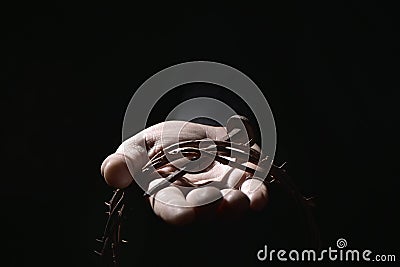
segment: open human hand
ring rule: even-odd
[[[268,193],[267,188],[260,179],[253,178],[251,173],[214,161],[201,167],[202,171],[185,173],[182,179],[196,187],[186,187],[180,179],[157,191],[149,197],[149,203],[156,214],[168,223],[176,225],[183,225],[212,218],[223,219],[238,219],[249,210],[261,210],[266,206],[268,199]],[[229,134],[226,127],[217,127],[182,121],[167,121],[148,128],[123,142],[116,152],[107,157],[101,165],[101,172],[108,184],[115,188],[125,188],[136,181],[148,192],[155,188],[169,175],[177,170],[176,165],[169,164],[145,178],[140,175],[142,169],[154,156],[165,148],[177,142],[203,139],[208,140],[221,140]],[[242,164],[254,169],[258,167],[248,161]],[[260,150],[257,145],[253,143],[252,149]]]

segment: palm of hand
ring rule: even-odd
[[[267,187],[259,180],[250,178],[250,174],[243,171],[214,161],[210,166],[200,173],[186,173],[183,178],[194,184],[200,184],[213,183],[199,187],[189,187],[179,186],[181,182],[178,181],[160,190],[149,198],[153,211],[165,221],[172,224],[182,225],[212,217],[233,219],[240,217],[247,209],[260,210],[267,204]],[[214,127],[192,123],[176,121],[169,121],[148,128],[127,140],[117,149],[116,153],[112,154],[103,162],[101,170],[108,184],[117,188],[123,188],[132,183],[133,177],[147,162],[151,158],[164,148],[179,141],[184,141],[208,138],[217,141],[227,134],[225,127]],[[148,177],[145,190],[149,190],[164,180],[167,175],[177,169],[173,166],[169,165]],[[246,163],[252,167],[251,163]]]

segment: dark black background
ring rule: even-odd
[[[102,202],[110,197],[111,192],[104,183],[99,171],[102,160],[116,149],[121,140],[121,130],[124,111],[135,90],[150,76],[168,66],[192,60],[208,60],[227,64],[247,74],[263,91],[275,116],[278,137],[276,162],[289,161],[288,170],[305,194],[318,196],[317,218],[321,229],[323,245],[333,247],[338,237],[346,238],[350,247],[372,249],[377,253],[393,254],[398,251],[398,196],[398,149],[397,129],[399,29],[396,25],[396,11],[393,7],[377,1],[318,1],[311,3],[279,1],[270,1],[264,5],[196,2],[177,5],[153,3],[124,6],[109,3],[88,5],[40,4],[5,6],[1,9],[2,62],[5,67],[1,73],[2,83],[2,183],[0,190],[2,198],[1,233],[5,254],[2,259],[11,265],[26,266],[35,263],[50,265],[90,266],[94,261],[91,256],[95,238],[99,236],[104,222]],[[241,256],[234,255],[240,261],[254,260],[255,250]],[[268,236],[262,239],[268,244]]]

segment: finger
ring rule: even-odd
[[[232,188],[236,189],[240,188],[240,187],[246,179],[252,176],[253,176],[253,174],[244,170],[227,166],[229,169],[228,173],[227,171],[223,180],[228,188]],[[259,168],[258,166],[252,163],[248,162],[242,165],[253,169],[258,170]]]
[[[132,177],[128,168],[124,155],[115,153],[107,157],[103,162],[101,166],[101,173],[108,185],[117,188],[124,188],[128,186],[131,182],[133,178]]]
[[[252,176],[253,174],[250,173],[240,169],[229,167],[231,166],[225,166],[225,171],[224,176],[221,181],[226,184],[226,188],[231,188],[238,189],[246,179],[247,178]],[[255,170],[260,170],[259,166],[250,162],[245,162],[244,166],[251,168]],[[252,148],[258,151],[260,151],[259,145],[255,144],[251,146],[253,147]]]
[[[220,190],[214,187],[210,186],[207,186],[194,189],[187,194],[186,199],[188,203],[195,207],[194,210],[196,215],[196,219],[203,220],[209,220],[215,217],[217,213],[218,208],[222,201],[222,195]]]
[[[183,194],[177,187],[173,186],[168,187],[163,189],[156,193],[156,195],[149,200],[154,204],[152,206],[154,213],[160,217],[166,222],[175,225],[185,225],[191,223],[195,217],[195,213],[193,209],[187,202]],[[157,179],[150,184],[150,188],[153,186],[166,179]]]
[[[249,179],[245,181],[244,181],[240,188],[243,193],[247,195],[247,196],[250,200],[250,207],[252,210],[259,211],[263,209],[266,205],[268,201],[268,191],[266,186],[261,180],[255,179]]]
[[[222,202],[218,209],[218,214],[220,218],[228,220],[241,218],[244,213],[249,209],[250,203],[250,199],[242,191],[234,189],[222,189],[221,192],[223,196]]]
[[[254,174],[250,172],[246,172],[243,170],[238,169],[234,169],[234,171],[228,176],[227,185],[231,188],[237,188],[241,186],[245,179],[254,175]],[[257,171],[262,172],[264,171],[263,167],[259,165],[260,163],[256,164],[248,161],[250,159],[246,158],[248,159],[242,160],[244,164],[242,165]],[[260,148],[257,144],[253,144],[251,148],[259,152],[260,152]]]
[[[145,141],[145,134],[142,132],[128,139],[122,143],[119,147],[116,152],[107,157],[103,162],[101,166],[101,172],[106,181],[110,186],[118,188],[122,188],[126,187],[131,183],[133,179],[132,174],[138,173],[148,160],[148,158]]]
[[[155,153],[159,152],[152,150],[147,152],[147,147],[152,147],[161,133],[162,124],[158,124],[148,128],[124,141],[117,149],[116,152],[107,157],[103,162],[101,166],[101,172],[107,183],[112,187],[121,188],[127,187],[133,181],[133,175],[141,172],[142,168],[149,160],[149,153]]]
[[[232,189],[233,188],[238,189],[240,186],[250,174],[242,170],[234,168],[230,168],[232,169],[230,171],[226,173],[226,177],[224,177],[225,182],[228,188]]]

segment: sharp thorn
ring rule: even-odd
[[[252,141],[252,139],[250,139],[250,140],[243,144],[246,146],[248,146]]]
[[[110,212],[108,211],[104,213],[108,214],[106,215],[110,215]]]
[[[123,243],[128,243],[128,241],[123,239],[120,241]]]
[[[287,163],[288,162],[285,162],[278,168],[282,169]]]
[[[99,252],[95,250],[94,251],[97,255],[102,256],[102,253]]]
[[[109,207],[111,206],[111,204],[107,202],[104,202],[105,205]]]
[[[94,239],[98,242],[103,243],[104,242],[103,239]]]

